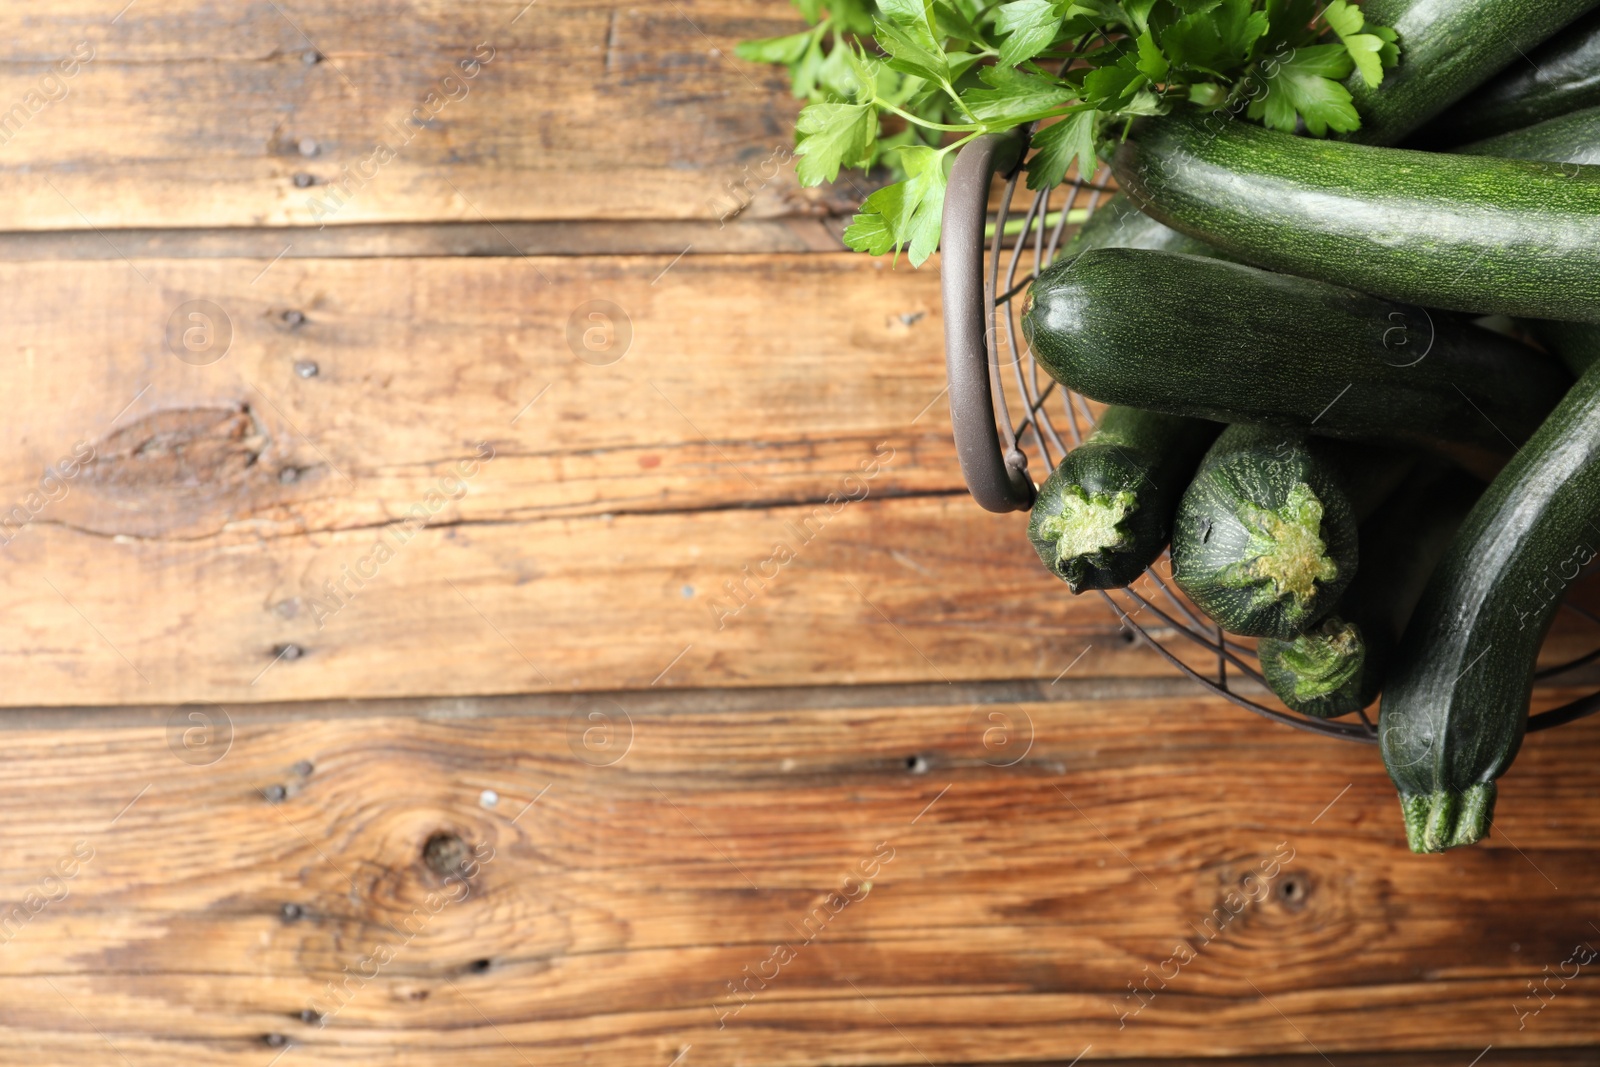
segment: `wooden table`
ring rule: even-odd
[[[734,43],[795,25],[783,2],[694,0],[612,7],[577,1],[349,4],[65,1],[5,7],[0,95],[0,282],[7,297],[3,487],[6,772],[0,780],[0,1062],[37,1064],[874,1064],[1048,1062],[1457,1065],[1596,1063],[1600,997],[1574,946],[1598,944],[1600,722],[1531,738],[1506,782],[1492,839],[1437,858],[1406,853],[1393,791],[1373,750],[1305,737],[1196,694],[1093,599],[1072,599],[1034,560],[1019,516],[985,515],[964,496],[944,405],[937,272],[840,252],[835,235],[858,190],[799,190],[788,149],[794,104],[778,74],[730,58]]]

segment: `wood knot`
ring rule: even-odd
[[[240,518],[263,516],[281,520],[294,515],[294,502],[316,492],[316,473],[320,470],[295,463],[292,456],[278,448],[270,432],[247,403],[231,407],[196,407],[152,412],[121,427],[93,446],[94,458],[79,475],[85,492],[68,494],[60,504],[59,521],[95,532],[141,537],[200,536],[216,533]]]
[[[96,448],[97,461],[85,469],[84,479],[101,490],[143,498],[153,493],[206,495],[233,488],[245,480],[267,443],[246,406],[237,408],[194,408],[153,412],[115,431]]]
[[[1285,874],[1278,882],[1275,889],[1275,895],[1279,903],[1289,911],[1299,911],[1305,908],[1311,889],[1310,880],[1304,873]]]
[[[456,832],[440,831],[431,835],[422,848],[422,858],[425,866],[439,876],[444,877],[461,873],[472,853],[465,841]]]

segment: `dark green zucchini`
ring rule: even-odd
[[[1461,148],[1459,152],[1563,163],[1600,162],[1600,107],[1593,107],[1502,136],[1484,140]],[[1574,375],[1581,375],[1593,360],[1600,357],[1600,325],[1528,318],[1521,323],[1542,345],[1562,358]]]
[[[1525,730],[1538,650],[1569,584],[1600,547],[1600,363],[1590,366],[1547,420],[1483,494],[1431,578],[1398,651],[1380,706],[1380,742],[1386,766],[1399,792],[1409,845],[1416,852],[1434,852],[1478,841],[1490,828],[1498,778],[1511,765]]]
[[[1036,359],[1059,382],[1095,400],[1200,418],[1303,429],[1330,436],[1411,443],[1433,448],[1492,472],[1557,402],[1571,379],[1555,361],[1532,348],[1455,319],[1383,300],[1329,284],[1211,259],[1148,250],[1096,249],[1044,271],[1030,291],[1022,326]]]
[[[1295,136],[1224,118],[1174,115],[1148,120],[1114,154],[1114,172],[1133,203],[1159,220],[1245,262],[1350,286],[1390,299],[1468,312],[1600,322],[1600,168],[1394,149]]]
[[[1493,156],[1511,159],[1554,161],[1586,165],[1600,164],[1600,105],[1553,118],[1528,127],[1471,143],[1451,150],[1459,154]]]
[[[1488,80],[1594,6],[1595,0],[1368,0],[1360,6],[1368,19],[1396,30],[1401,48],[1400,61],[1377,86],[1369,88],[1358,73],[1346,81],[1363,124],[1350,137],[1366,144],[1393,144]]]
[[[1394,649],[1433,569],[1484,486],[1458,469],[1440,465],[1425,465],[1414,472],[1372,517],[1362,524],[1359,536],[1360,569],[1331,616],[1293,640],[1262,639],[1257,648],[1262,674],[1275,693],[1291,709],[1320,718],[1332,718],[1368,707],[1377,696]]]
[[[1030,516],[1029,535],[1042,562],[1076,593],[1091,589],[1120,588],[1136,580],[1166,547],[1177,502],[1203,453],[1222,428],[1216,423],[1116,406],[1106,408],[1094,432],[1064,458],[1041,487]]]
[[[1309,437],[1297,431],[1234,424],[1224,431],[1207,453],[1180,502],[1172,536],[1172,570],[1175,581],[1190,599],[1224,629],[1240,635],[1289,639],[1305,631],[1332,608],[1355,575],[1358,563],[1357,512],[1367,501],[1352,502],[1348,489],[1359,486],[1364,496],[1392,488],[1411,461],[1405,454]]]
[[[1372,698],[1363,696],[1374,673],[1367,664],[1368,647],[1364,630],[1336,611],[1305,632],[1287,641],[1265,638],[1258,642],[1257,651],[1261,675],[1274,694],[1290,709],[1314,717],[1326,719],[1345,715],[1366,706]]]
[[[1600,105],[1600,10],[1596,10],[1556,34],[1537,49],[1527,51],[1526,61],[1515,60],[1504,72],[1460,101],[1418,133],[1417,146],[1434,148],[1459,144],[1526,127],[1575,110]]]

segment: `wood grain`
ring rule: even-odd
[[[1495,835],[1483,846],[1428,858],[1405,852],[1393,792],[1372,749],[1309,738],[1197,699],[875,707],[844,694],[836,707],[770,705],[729,714],[698,710],[687,693],[672,706],[531,703],[366,705],[342,719],[243,706],[211,711],[213,730],[153,708],[141,722],[77,720],[5,730],[9,763],[29,770],[0,782],[8,845],[0,862],[0,902],[50,899],[12,925],[0,957],[0,1046],[58,1063],[106,1062],[111,1044],[132,1062],[266,1063],[280,1034],[300,1062],[620,1063],[722,1063],[1001,1063],[1167,1056],[1344,1056],[1373,1048],[1425,1051],[1575,1048],[1599,1040],[1600,998],[1586,969],[1518,1028],[1516,1005],[1581,942],[1593,943],[1598,723],[1531,738],[1505,782]],[[1133,1016],[1131,992],[1182,944],[1195,956]],[[795,955],[742,1005],[727,988],[788,942]],[[450,865],[475,852],[483,861],[463,885]],[[48,878],[77,849],[71,877]],[[830,892],[856,897],[828,914]],[[1286,857],[1263,882],[1262,862]]]
[[[265,699],[648,685],[950,679],[1061,672],[1065,639],[1115,628],[1103,606],[1062,596],[1036,565],[1016,517],[990,518],[965,501],[947,427],[934,277],[851,256],[48,262],[0,267],[16,295],[0,391],[14,412],[0,456],[10,559],[0,598],[15,610],[7,703],[116,703],[130,700]],[[608,299],[631,324],[632,342],[596,355],[570,339],[575,308]],[[213,346],[191,354],[175,340],[174,309],[209,300]],[[63,463],[86,447],[96,459],[70,478]],[[797,559],[773,558],[781,541]]]
[[[81,230],[0,233],[0,259],[30,262],[47,260],[254,259],[264,265],[274,259],[475,256],[677,255],[688,249],[697,255],[802,252],[837,252],[845,249],[840,235],[847,221],[839,218],[777,217],[728,222],[659,220],[619,221],[595,220],[531,222],[383,223],[323,227],[142,229],[118,228],[112,240],[103,232]]]
[[[1023,535],[1023,516],[988,516],[965,497],[948,427],[935,277],[855,255],[68,261],[0,264],[0,281],[13,296],[0,387],[9,414],[0,444],[0,527],[11,564],[0,578],[0,605],[10,622],[3,655],[7,705],[302,699],[689,686],[946,681],[1170,674],[1150,651],[1132,647],[1099,597],[1073,598],[1041,569]],[[590,300],[614,304],[614,348],[591,352],[568,328]],[[210,302],[211,348],[186,349],[182,307]],[[1581,653],[1593,638],[1575,626],[1559,652]],[[68,478],[69,460],[87,448],[95,460]]]
[[[0,204],[0,230],[561,219],[709,219],[840,212],[858,204],[865,190],[799,190],[792,172],[792,101],[783,71],[733,58],[738,41],[802,29],[794,9],[776,0],[678,0],[670,4],[628,5],[546,0],[530,12],[525,0],[488,0],[468,5],[422,0],[334,6],[284,2],[227,6],[204,0],[143,0],[117,13],[118,4],[65,0],[43,18],[16,5],[0,15],[0,113],[21,106],[4,132],[0,166],[9,195]],[[93,54],[64,79],[55,64],[72,56]]]
[[[105,453],[92,476],[48,510],[53,520],[106,536],[216,533],[231,524],[255,524],[266,533],[371,526],[418,499],[451,465],[487,440],[495,450],[492,488],[470,492],[461,505],[462,520],[711,508],[824,499],[886,439],[898,454],[872,488],[887,495],[953,490],[961,485],[949,439],[936,275],[853,255],[633,257],[155,260],[6,264],[0,276],[14,294],[6,338],[15,357],[0,371],[0,391],[16,411],[0,453],[0,492],[20,496],[80,440]],[[203,324],[185,306],[208,303]]]

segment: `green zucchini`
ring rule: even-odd
[[[1401,48],[1400,61],[1376,87],[1368,87],[1358,72],[1345,82],[1363,123],[1350,137],[1366,144],[1393,144],[1473,90],[1594,6],[1595,0],[1366,0],[1361,9],[1367,18],[1397,31]]]
[[[1172,534],[1172,571],[1175,582],[1196,605],[1226,630],[1240,635],[1289,639],[1305,631],[1332,608],[1355,575],[1358,563],[1358,508],[1371,506],[1369,500],[1353,501],[1349,490],[1359,487],[1364,496],[1380,495],[1402,476],[1411,459],[1401,454],[1308,437],[1297,431],[1235,424],[1224,431],[1203,459],[1180,503]]]
[[[1290,709],[1316,718],[1335,718],[1363,708],[1372,700],[1363,694],[1375,673],[1368,663],[1368,643],[1364,629],[1337,611],[1306,631],[1289,640],[1265,638],[1258,642],[1257,651],[1261,675],[1274,694]]]
[[[1450,150],[1459,154],[1492,156],[1513,159],[1550,161],[1586,165],[1600,164],[1600,105],[1546,120],[1528,127],[1481,140]]]
[[[1496,794],[1496,781],[1510,765],[1524,735],[1538,650],[1569,584],[1600,547],[1600,363],[1587,369],[1546,422],[1485,491],[1430,579],[1399,649],[1380,707],[1380,743],[1387,769],[1399,792],[1408,841],[1413,851],[1432,852],[1475,842],[1489,831]]]
[[[1445,315],[1435,315],[1328,284],[1217,260],[1149,250],[1095,249],[1046,270],[1031,287],[1022,323],[1034,356],[1057,381],[1095,400],[1199,418],[1312,430],[1328,436],[1409,443],[1433,448],[1492,473],[1558,401],[1571,379],[1555,361],[1534,349]]]
[[[1205,450],[1222,428],[1215,423],[1112,405],[1104,411],[1093,434],[1069,453],[1044,483],[1030,515],[1029,536],[1043,563],[1076,593],[1091,589],[1122,588],[1138,578],[1166,547],[1177,502]]]
[[[1582,110],[1498,137],[1483,140],[1456,150],[1465,154],[1478,154],[1561,163],[1600,162],[1600,106]],[[1581,375],[1593,360],[1600,357],[1600,325],[1530,318],[1521,323],[1544,347],[1561,357],[1574,375]]]
[[[1417,470],[1360,529],[1358,547],[1361,567],[1334,611],[1318,625],[1290,641],[1263,638],[1257,649],[1263,678],[1290,709],[1321,718],[1333,718],[1368,707],[1377,696],[1396,645],[1432,571],[1484,486],[1456,468],[1427,464]]]
[[[1116,177],[1134,203],[1162,223],[1194,236],[1245,262],[1349,286],[1390,299],[1461,311],[1600,322],[1600,168],[1394,149],[1295,136],[1228,119],[1174,115],[1149,120],[1118,148],[1112,164]]]
[[[1600,105],[1600,10],[1593,11],[1545,42],[1541,47],[1527,51],[1526,62],[1515,60],[1504,72],[1456,104],[1418,133],[1418,147],[1447,146],[1523,128],[1578,109]]]

